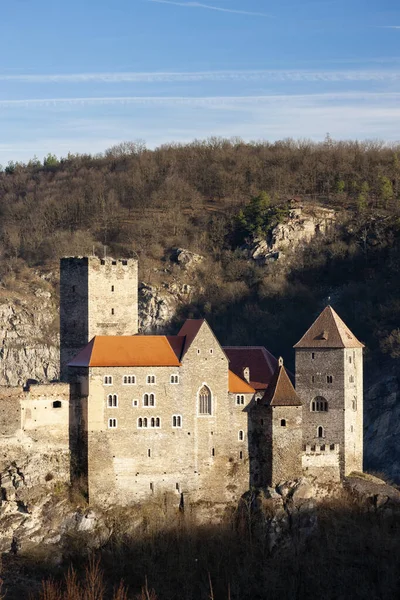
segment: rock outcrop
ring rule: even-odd
[[[249,257],[260,264],[264,264],[284,257],[286,252],[290,251],[293,252],[305,244],[310,243],[313,238],[318,235],[327,235],[331,230],[336,220],[336,214],[334,210],[328,209],[321,207],[309,207],[306,212],[301,206],[290,209],[288,218],[274,227],[267,239],[263,239],[259,238],[255,239],[248,249]]]

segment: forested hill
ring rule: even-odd
[[[30,268],[54,269],[60,255],[100,252],[105,244],[109,253],[122,256],[139,255],[143,281],[149,281],[167,267],[166,278],[172,273],[169,261],[170,249],[180,245],[206,257],[197,273],[196,285],[199,292],[184,310],[185,314],[206,316],[224,343],[267,344],[272,351],[285,354],[329,298],[357,335],[367,343],[374,363],[385,353],[396,358],[400,353],[399,249],[400,227],[400,146],[387,146],[378,142],[335,142],[328,137],[323,143],[287,140],[273,143],[245,143],[239,140],[212,139],[184,145],[167,145],[150,151],[140,143],[123,143],[98,156],[70,155],[62,160],[49,154],[42,162],[35,159],[26,164],[12,163],[0,171],[1,256],[0,276],[3,289],[11,289],[17,280],[27,276]],[[285,221],[289,200],[294,198],[304,206],[320,205],[337,210],[336,226],[329,236],[319,238],[283,265],[279,261],[262,266],[250,260],[243,246],[253,238],[266,237],[274,223]]]

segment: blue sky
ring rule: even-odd
[[[2,0],[0,25],[0,164],[6,165],[9,160],[27,161],[35,155],[42,159],[49,151],[63,157],[69,153],[100,152],[120,141],[142,139],[150,148],[168,142],[183,142],[211,136],[240,137],[246,140],[297,138],[323,139],[328,131],[333,138],[382,139],[391,142],[400,141],[400,3],[396,0],[281,0],[206,0],[202,2],[154,0],[71,0],[62,3],[54,0]]]

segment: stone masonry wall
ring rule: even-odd
[[[281,482],[295,479],[301,477],[302,473],[302,406],[277,406],[271,408],[272,434],[272,458],[271,481],[269,485],[276,485]]]
[[[247,450],[247,407],[236,405],[236,395],[228,393],[228,361],[208,325],[204,323],[184,358],[181,367],[90,369],[88,407],[88,468],[89,496],[92,501],[103,503],[117,502],[123,504],[145,499],[150,494],[164,492],[176,493],[178,503],[181,491],[189,501],[224,501],[236,498],[249,488],[249,463]],[[206,384],[212,393],[212,415],[198,415],[198,391]],[[138,418],[160,418],[160,428],[138,428]],[[144,393],[155,393],[155,407],[143,407]],[[107,394],[118,394],[118,407],[107,408]],[[136,375],[136,385],[124,385],[121,378],[125,375]],[[173,415],[181,416],[182,427],[173,427]],[[104,385],[104,375],[113,375],[113,386]],[[146,383],[146,375],[156,375],[156,383],[152,385]],[[179,374],[179,384],[170,383],[171,375]],[[117,428],[109,428],[109,419],[117,418]],[[244,440],[239,439],[239,430],[244,431]]]
[[[342,474],[344,470],[344,442],[345,438],[344,427],[345,385],[345,362],[343,349],[296,349],[296,391],[303,404],[303,446],[307,445],[324,444],[328,445],[339,444],[340,450],[340,467]],[[328,412],[311,412],[311,402],[319,395],[328,401]],[[319,439],[317,430],[321,425],[324,430],[324,437]],[[333,376],[332,383],[328,383],[327,376]]]
[[[345,367],[345,433],[344,446],[345,450],[344,471],[344,475],[348,475],[354,471],[362,472],[363,468],[363,348],[347,349],[344,356]]]

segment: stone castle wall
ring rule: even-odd
[[[136,259],[123,259],[101,258],[93,257],[69,257],[61,259],[60,276],[60,348],[61,380],[68,381],[67,363],[96,335],[132,335],[138,332],[138,263]]]
[[[205,323],[183,360],[181,367],[169,367],[125,369],[120,367],[108,369],[113,378],[113,386],[104,385],[105,369],[91,368],[89,376],[89,395],[87,403],[88,467],[89,494],[92,501],[125,503],[145,499],[149,494],[167,492],[179,494],[183,492],[188,500],[224,501],[238,497],[249,488],[249,466],[247,429],[248,415],[246,409],[249,399],[246,394],[246,405],[237,405],[235,394],[228,394],[228,361],[210,329]],[[212,393],[212,415],[198,415],[198,391],[206,384]],[[160,418],[160,427],[138,428],[138,418]],[[155,393],[155,407],[143,407],[144,393]],[[107,408],[108,394],[118,395],[118,407]],[[122,384],[124,375],[135,375],[136,385]],[[146,376],[156,374],[156,384],[146,384]],[[181,416],[181,427],[173,427],[173,416]],[[170,383],[171,374],[180,376],[178,385]],[[117,428],[109,428],[109,419],[117,418]],[[243,440],[238,434],[243,430]]]
[[[345,419],[344,444],[344,474],[347,475],[354,471],[363,472],[363,349],[360,348],[346,350],[344,359],[345,365],[345,411],[344,415]]]

